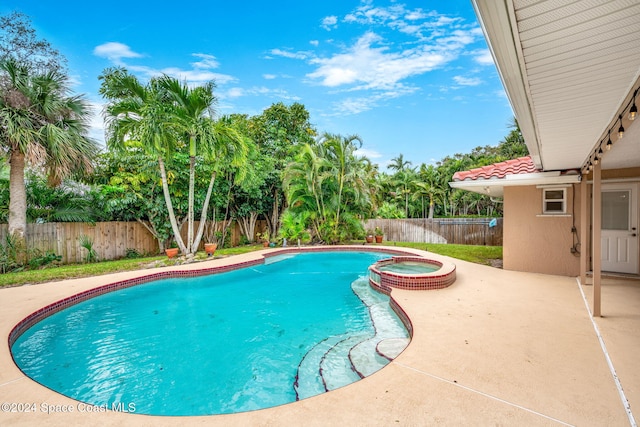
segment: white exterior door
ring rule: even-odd
[[[602,184],[602,228],[601,232],[602,266],[602,271],[638,274],[638,228],[637,197],[638,183],[618,183],[616,184]]]

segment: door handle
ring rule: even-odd
[[[630,233],[630,236],[635,237],[638,235],[636,233],[632,233],[631,235]]]

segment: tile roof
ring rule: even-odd
[[[526,156],[511,160],[465,171],[458,171],[453,176],[453,181],[474,181],[480,179],[501,179],[508,175],[526,174],[540,172],[535,166],[530,156]]]

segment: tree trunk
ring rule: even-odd
[[[8,222],[8,234],[18,240],[19,246],[26,248],[26,210],[27,206],[26,201],[26,191],[24,179],[25,157],[23,153],[18,150],[14,150],[10,156],[10,181],[9,192],[10,196]]]
[[[267,217],[267,221],[270,226],[270,236],[276,236],[278,232],[279,226],[280,211],[279,192],[280,191],[276,190],[274,200],[270,221]]]
[[[250,212],[249,217],[237,217],[238,224],[242,232],[245,236],[249,242],[253,243],[256,240],[254,239],[255,233],[255,229],[256,223],[258,216],[258,212]]]
[[[194,248],[194,207],[195,179],[195,157],[190,155],[189,178],[188,201],[188,223],[187,240],[186,244],[187,248],[187,254],[193,254],[197,252],[197,244]]]
[[[163,192],[169,216],[170,221],[174,235],[174,237],[180,249],[183,254],[187,254],[187,248],[186,248],[180,233],[180,228],[177,223],[170,196],[169,191],[165,167],[162,158],[158,156],[158,162],[160,170]]]
[[[208,207],[209,205],[213,187],[215,182],[216,174],[214,171],[211,176],[204,203],[202,208],[202,212],[200,222],[193,246],[193,253],[196,253],[203,235],[206,222],[207,218]],[[214,243],[212,242],[205,242],[208,243]]]

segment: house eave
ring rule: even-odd
[[[581,177],[579,174],[562,174],[557,171],[552,171],[548,172],[542,172],[523,174],[508,175],[503,178],[482,179],[450,182],[450,187],[473,192],[484,195],[489,195],[492,197],[503,197],[504,193],[504,187],[521,186],[539,186],[580,183]]]
[[[530,95],[527,81],[523,55],[513,5],[509,2],[490,0],[472,0],[474,9],[497,68],[498,73],[502,82],[529,151],[536,168],[543,169],[540,148],[540,140],[531,104]]]

